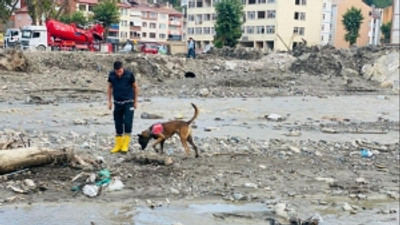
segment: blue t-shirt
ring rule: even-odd
[[[135,78],[133,73],[131,71],[124,69],[124,72],[120,79],[116,74],[114,70],[109,73],[108,82],[112,84],[113,90],[113,95],[114,101],[118,101],[133,100],[134,98],[133,83],[135,82]]]

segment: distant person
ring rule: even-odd
[[[188,41],[188,49],[187,58],[193,57],[194,60],[196,57],[195,51],[196,45],[195,47],[195,42],[191,36]]]
[[[109,152],[114,153],[120,152],[124,153],[128,152],[131,136],[134,113],[134,111],[137,107],[137,101],[139,92],[138,87],[134,74],[130,71],[123,68],[122,62],[118,61],[114,61],[114,70],[109,73],[108,82],[107,95],[108,105],[108,109],[111,110],[112,108],[112,97],[114,102],[114,109],[113,114],[116,132],[115,141],[115,147]]]

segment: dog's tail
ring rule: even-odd
[[[191,104],[195,110],[194,116],[188,121],[187,122],[188,125],[192,123],[197,117],[199,113],[199,111],[196,105],[192,103]]]

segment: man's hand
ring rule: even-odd
[[[133,105],[134,109],[137,109],[137,102],[135,100]]]
[[[108,101],[108,109],[111,110],[112,108],[112,102],[110,101]]]

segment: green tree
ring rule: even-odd
[[[43,25],[43,16],[45,19],[53,17],[56,13],[55,8],[55,1],[53,0],[26,0],[26,2],[29,12],[28,12],[32,20],[32,24],[37,24],[37,22],[41,25]]]
[[[217,15],[217,19],[215,27],[216,33],[214,40],[214,45],[218,48],[225,46],[235,47],[237,45],[238,41],[242,34],[241,28],[242,22],[243,8],[243,4],[241,0],[222,0],[215,5]]]
[[[0,0],[0,25],[8,22],[12,14],[16,9],[17,3],[20,1],[16,0]]]
[[[384,37],[383,39],[383,43],[388,43],[390,42],[390,38],[391,32],[392,22],[388,22],[388,23],[382,25],[381,27],[381,31]]]
[[[352,9],[347,10],[347,12],[343,15],[342,22],[347,32],[345,35],[345,39],[350,45],[351,46],[356,43],[357,39],[359,36],[359,32],[362,22],[364,18],[361,12],[361,9],[358,9],[354,7],[350,8]]]
[[[90,22],[81,11],[77,11],[69,15],[65,14],[61,15],[59,19],[61,22],[69,24],[70,23],[74,23],[79,25],[84,26],[89,22]]]
[[[97,5],[93,8],[93,12],[94,14],[93,19],[102,23],[102,24],[105,28],[105,41],[108,35],[108,31],[111,24],[119,23],[119,15],[120,17],[119,9],[115,2],[114,2],[110,0],[105,0]]]

